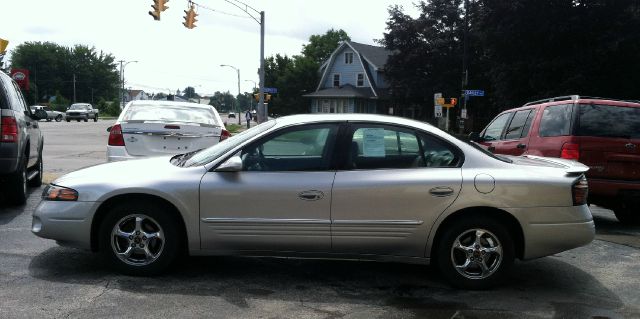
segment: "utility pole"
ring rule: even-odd
[[[127,64],[131,63],[135,63],[139,62],[137,60],[131,61],[119,60],[121,61],[117,61],[120,63],[121,84],[122,104],[120,108],[120,109],[124,108],[125,102],[125,86],[124,88],[125,83],[124,70]]]
[[[237,79],[238,93],[238,97],[240,94],[240,70],[237,68],[233,66],[224,64],[221,64],[220,67],[229,67],[233,69],[237,72]],[[240,112],[239,102],[239,98],[236,97],[236,110],[238,114],[238,124],[241,125]]]
[[[258,119],[258,123],[264,123],[268,118],[268,111],[266,106],[264,103],[265,68],[264,55],[264,42],[265,20],[265,12],[261,10],[260,15],[260,59],[259,82],[259,92],[258,113],[257,111]]]
[[[462,107],[460,114],[459,127],[459,133],[463,134],[465,121],[462,117],[462,114],[468,114],[466,109],[467,105],[468,98],[466,95],[465,91],[468,85],[468,62],[467,58],[468,46],[469,12],[469,0],[464,0],[464,7],[465,12],[464,23],[463,46],[463,54],[462,77],[461,90],[463,102]]]
[[[73,97],[74,95],[73,100],[75,104],[77,102],[76,97],[76,76],[74,72],[73,77]]]

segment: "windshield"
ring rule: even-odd
[[[155,121],[162,122],[176,122],[195,123],[209,125],[221,125],[217,120],[211,108],[195,107],[176,105],[159,105],[137,104],[129,106],[127,113],[123,117],[122,121],[138,121],[151,122]]]
[[[271,120],[266,122],[265,122],[231,137],[224,141],[195,153],[185,160],[182,166],[186,167],[199,166],[204,165],[210,162],[246,141],[266,131],[275,125],[275,120]]]
[[[72,110],[84,110],[88,109],[88,107],[84,105],[71,105],[69,109]]]

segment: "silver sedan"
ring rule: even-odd
[[[493,286],[503,278],[515,259],[537,258],[588,244],[594,237],[594,224],[586,200],[588,190],[584,173],[588,168],[578,162],[538,157],[505,157],[493,155],[453,137],[428,124],[401,118],[362,114],[289,116],[266,122],[204,150],[179,155],[105,164],[83,169],[61,177],[47,187],[33,217],[32,231],[38,236],[57,240],[61,244],[85,248],[104,253],[116,269],[129,274],[148,275],[160,273],[183,255],[246,255],[360,259],[435,264],[449,282],[458,287],[477,289]]]

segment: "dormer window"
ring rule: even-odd
[[[352,64],[353,62],[353,53],[345,53],[345,64]]]
[[[364,86],[364,73],[358,73],[357,76],[357,81],[356,83],[357,87],[361,87]]]
[[[339,87],[340,85],[340,74],[334,74],[333,77],[333,86],[335,87]]]

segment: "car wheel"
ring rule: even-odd
[[[94,115],[94,120],[93,118],[94,122],[96,122],[98,121],[98,115],[96,115],[98,114]]]
[[[10,179],[9,185],[8,198],[11,203],[21,205],[25,203],[27,199],[28,195],[27,190],[27,157],[25,156],[23,164],[22,164]]]
[[[80,119],[77,119],[77,122],[80,122]]]
[[[66,119],[66,122],[70,122],[70,119]]]
[[[486,289],[492,287],[501,282],[505,274],[514,262],[514,248],[512,238],[506,227],[502,224],[491,219],[470,218],[457,220],[449,229],[445,230],[437,247],[436,260],[438,268],[449,282],[457,287],[465,289]]]
[[[622,223],[628,225],[640,225],[640,212],[636,211],[637,210],[632,209],[631,205],[623,202],[623,203],[614,209],[614,213],[617,219]]]
[[[56,122],[58,122],[62,121],[62,115],[57,115],[55,119]]]
[[[40,150],[40,154],[38,158],[37,169],[38,169],[38,173],[35,177],[28,181],[28,186],[34,187],[38,187],[42,185],[43,175],[43,166],[42,151],[42,147]]]
[[[88,116],[85,116],[84,118],[84,122],[88,122]]]
[[[126,274],[139,276],[159,274],[165,270],[174,262],[181,251],[181,236],[175,222],[166,208],[159,204],[133,202],[135,203],[123,203],[112,208],[101,225],[100,232],[100,247],[101,251],[113,266],[120,271]]]
[[[53,120],[51,118],[47,118],[46,120],[47,122],[51,122]]]

